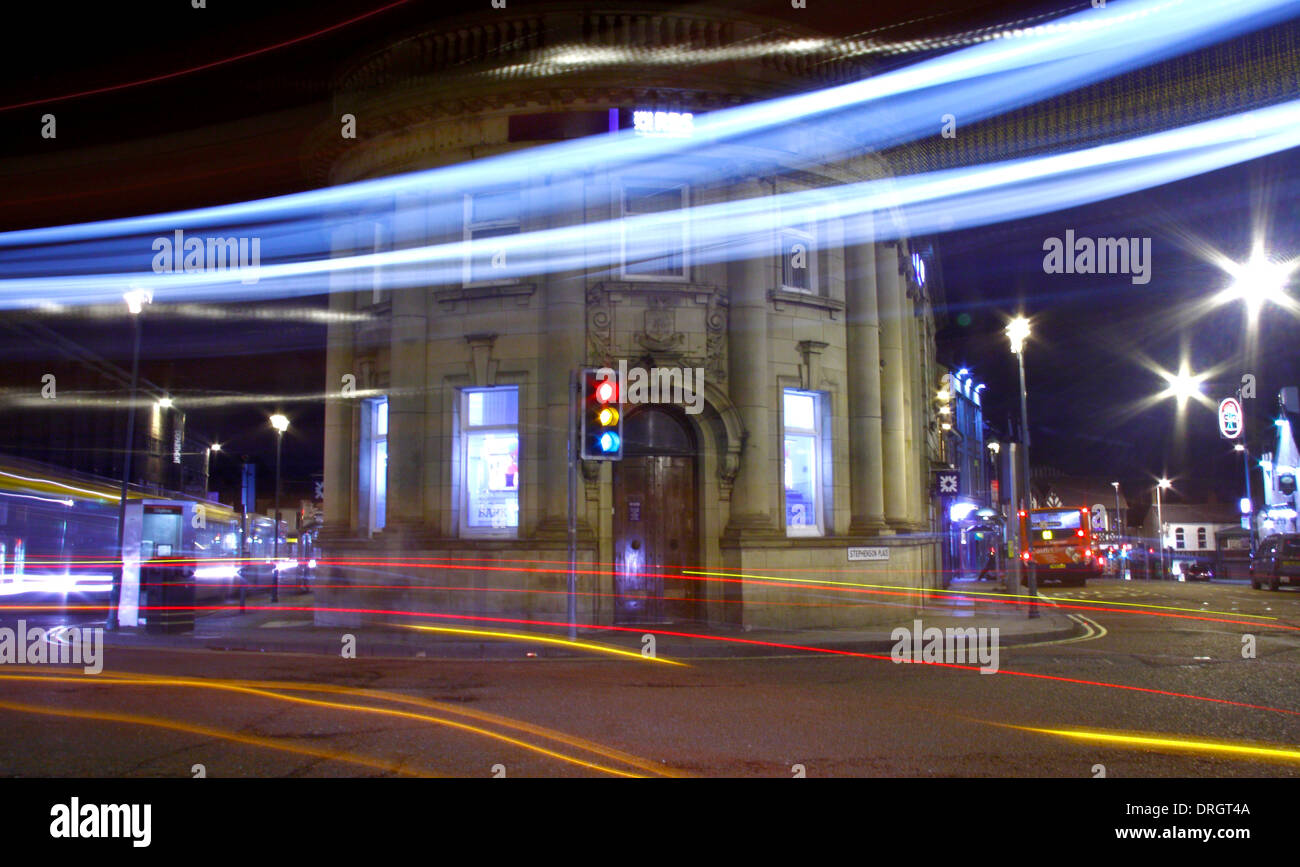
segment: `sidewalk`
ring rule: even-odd
[[[578,641],[640,654],[645,634],[655,634],[655,654],[669,659],[784,656],[816,653],[802,648],[817,648],[842,653],[888,654],[897,642],[890,634],[897,626],[912,630],[918,618],[924,628],[998,628],[1001,647],[1071,638],[1084,632],[1080,625],[1047,602],[1038,606],[1040,617],[1029,619],[1025,606],[1004,604],[973,596],[946,594],[933,600],[918,614],[900,617],[896,622],[867,629],[749,630],[739,626],[684,623],[578,629]],[[199,614],[193,632],[165,635],[146,632],[144,627],[105,633],[105,642],[112,647],[161,648],[339,655],[344,635],[355,635],[357,658],[395,657],[400,658],[467,659],[593,658],[603,655],[598,651],[538,640],[487,637],[409,629],[390,623],[358,627],[316,627],[310,611],[258,611]],[[567,641],[565,629],[471,620],[411,617],[412,625],[529,634]],[[996,592],[995,585],[956,581],[949,591]],[[280,597],[287,609],[311,606],[311,595]],[[263,598],[249,605],[267,604]]]

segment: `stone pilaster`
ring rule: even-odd
[[[857,226],[851,223],[846,231],[845,276],[849,407],[850,533],[874,534],[885,529],[883,474],[880,345],[880,326],[875,265],[875,248],[863,223],[870,218],[858,218]]]
[[[769,367],[768,294],[773,277],[772,250],[760,248],[744,252],[757,254],[730,262],[726,267],[730,293],[729,342],[731,396],[738,409],[748,435],[740,459],[740,465],[733,485],[728,533],[775,533],[782,527],[777,514],[777,486],[780,476],[773,462],[774,434],[771,423],[771,409],[778,396],[772,385]],[[738,185],[743,197],[765,195],[757,180]]]
[[[906,447],[906,396],[907,380],[904,357],[904,301],[899,269],[899,257],[897,245],[893,243],[876,244],[875,269],[880,321],[880,356],[882,367],[882,391],[881,408],[884,518],[891,527],[904,528],[908,525],[907,467],[909,459]]]

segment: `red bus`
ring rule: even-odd
[[[1101,556],[1094,546],[1089,509],[1085,508],[1042,508],[1019,512],[1024,547],[1020,556],[1024,562],[1036,564],[1038,580],[1059,580],[1062,584],[1085,585],[1087,578],[1101,575]]]

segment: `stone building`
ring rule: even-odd
[[[488,261],[466,259],[460,280],[395,289],[356,276],[332,276],[331,309],[341,314],[328,335],[324,548],[326,558],[358,558],[366,567],[334,566],[320,606],[418,610],[556,620],[566,611],[567,450],[572,370],[600,366],[703,370],[702,404],[626,405],[623,461],[580,463],[578,620],[606,624],[692,620],[763,627],[856,625],[905,617],[934,579],[938,553],[929,478],[941,447],[933,400],[941,372],[934,359],[934,292],[916,265],[931,248],[894,240],[873,242],[869,223],[852,227],[830,220],[774,232],[758,256],[734,261],[695,260],[689,237],[665,239],[666,253],[650,262],[610,253],[615,264],[494,280]],[[343,183],[465,162],[554,141],[640,124],[638,111],[700,114],[863,76],[870,71],[802,52],[713,61],[706,69],[636,62],[654,49],[723,49],[779,36],[774,25],[729,15],[589,11],[556,7],[537,12],[497,10],[411,35],[357,59],[339,79],[335,108],[357,119],[357,139],[340,139],[337,126],[322,130],[315,146],[324,180]],[[462,218],[432,217],[416,199],[396,197],[389,211],[359,216],[333,238],[337,255],[508,235],[653,211],[814,189],[890,174],[876,154],[857,152],[831,166],[812,163],[790,149],[763,152],[780,168],[760,170],[748,148],[719,146],[702,157],[713,167],[706,182],[601,170],[560,181],[544,174],[519,187],[466,194]],[[511,74],[544,52],[567,44],[623,49],[631,61],[534,77]],[[897,585],[918,592],[900,597],[809,590],[807,580]],[[560,183],[582,203],[559,215],[540,207],[558,200]],[[348,584],[382,584],[410,589],[365,589]]]

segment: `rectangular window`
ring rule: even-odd
[[[684,213],[662,225],[647,225],[637,222],[629,232],[627,222],[629,218],[645,217],[653,219],[652,215],[671,215],[675,212],[683,212],[688,205],[687,187],[683,185],[659,185],[647,183],[625,183],[622,192],[623,240],[623,277],[647,279],[686,280],[688,276],[687,245],[687,226]]]
[[[464,241],[474,243],[467,251],[464,260],[464,284],[476,284],[509,282],[507,253],[503,240],[520,233],[522,202],[518,187],[467,195],[464,198]]]
[[[463,529],[469,535],[511,535],[517,530],[519,518],[519,488],[518,387],[510,386],[482,389],[466,389],[461,392],[460,435],[463,450],[461,478]]]
[[[358,475],[359,489],[364,507],[364,524],[371,534],[382,530],[386,524],[386,513],[388,410],[388,401],[386,397],[363,400],[362,406],[360,463]]]
[[[787,535],[823,535],[823,478],[825,461],[823,457],[821,413],[822,396],[818,393],[787,389],[783,392],[784,444],[783,468]]]
[[[781,274],[782,288],[787,291],[815,294],[818,292],[818,263],[813,234],[804,228],[781,230]]]

